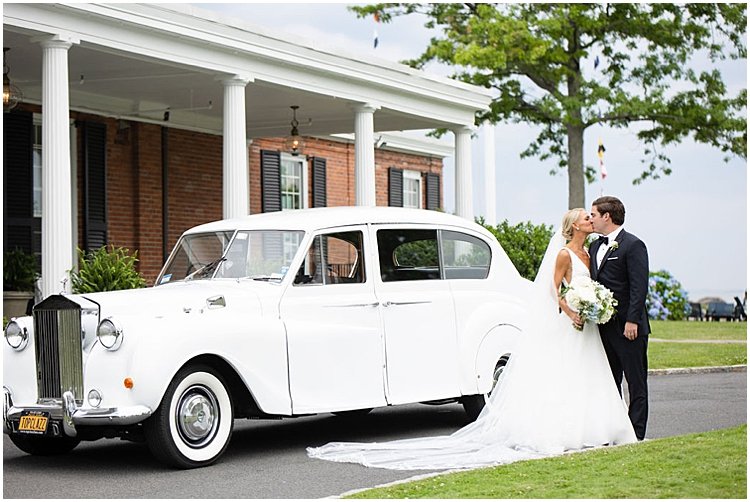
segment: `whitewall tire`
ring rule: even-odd
[[[217,460],[225,450],[231,437],[233,426],[233,416],[232,403],[225,383],[215,371],[205,366],[194,366],[181,369],[170,384],[157,411],[144,424],[146,438],[151,452],[160,460],[179,468],[193,468],[209,465]]]

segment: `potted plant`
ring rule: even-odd
[[[141,288],[146,286],[146,282],[136,269],[137,251],[132,254],[125,248],[109,245],[87,253],[80,249],[78,250],[79,264],[77,271],[71,271],[71,277],[72,291],[76,294]]]
[[[36,282],[40,275],[37,262],[35,256],[20,249],[16,248],[4,252],[3,265],[3,313],[5,317],[10,318],[26,315],[29,301],[33,300]]]

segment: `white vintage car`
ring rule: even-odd
[[[291,417],[328,412],[366,412],[376,407],[413,403],[439,404],[460,401],[472,419],[477,416],[519,337],[525,308],[516,295],[526,285],[495,238],[481,226],[457,217],[433,211],[386,208],[338,207],[271,213],[209,223],[190,229],[181,237],[152,288],[94,294],[50,296],[35,306],[32,316],[13,319],[5,329],[3,430],[21,451],[42,455],[68,452],[82,440],[118,437],[146,442],[156,458],[179,468],[199,467],[215,462],[229,444],[234,420]]]

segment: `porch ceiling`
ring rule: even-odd
[[[117,26],[125,35],[116,33],[113,12],[100,5],[6,4],[3,29],[4,46],[12,49],[7,53],[11,79],[22,91],[26,102],[41,103],[42,49],[37,38],[52,33],[70,34],[77,41],[69,51],[70,104],[72,109],[123,118],[161,122],[168,110],[170,125],[222,133],[223,87],[220,79],[243,73],[254,79],[246,87],[247,137],[270,137],[287,135],[290,129],[291,105],[299,105],[300,134],[323,135],[352,132],[354,122],[352,106],[366,101],[381,106],[374,116],[375,131],[418,130],[463,124],[451,121],[456,118],[470,118],[474,111],[490,101],[485,91],[430,77],[426,79],[413,70],[383,62],[384,68],[358,62],[285,41],[270,39],[267,35],[193,16],[193,11],[178,10],[173,13],[197,31],[204,30],[208,35],[197,34],[191,39],[172,28],[176,23],[161,25],[120,22]],[[163,6],[119,6],[120,9],[135,9],[133,20]],[[149,50],[160,38],[166,42],[163,51]],[[363,76],[370,71],[381,81],[369,84]],[[262,54],[253,38],[262,38],[267,50]],[[289,56],[290,45],[302,55],[298,60]],[[229,35],[245,37],[233,47]],[[220,40],[203,40],[213,35],[228,37]],[[113,23],[111,34],[104,38],[109,23]],[[71,32],[70,27],[82,25],[80,32]],[[452,104],[450,95],[454,90],[458,97]],[[163,56],[168,51],[174,51],[174,58]]]

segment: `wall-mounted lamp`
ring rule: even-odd
[[[23,95],[20,89],[11,82],[9,75],[10,70],[7,61],[7,52],[11,49],[4,46],[4,52],[3,56],[4,60],[3,69],[3,111],[8,112],[17,106],[23,99]]]
[[[301,154],[304,147],[304,142],[298,131],[299,122],[296,117],[296,112],[299,106],[295,105],[289,106],[293,111],[293,118],[291,122],[291,130],[290,134],[286,139],[284,143],[284,150],[290,152],[292,155],[297,156]]]

